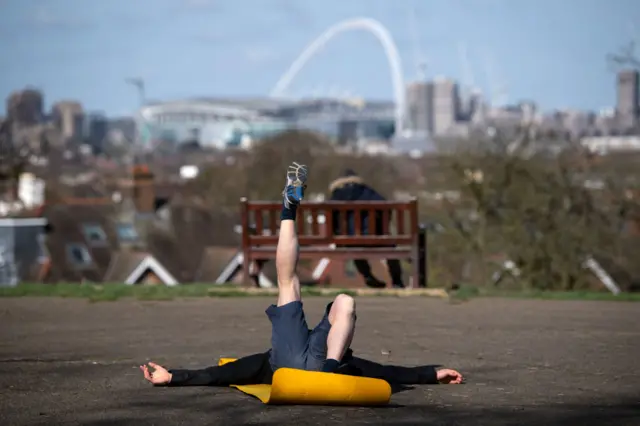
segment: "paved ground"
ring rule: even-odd
[[[358,298],[359,328],[354,347],[358,355],[381,361],[406,364],[440,363],[460,369],[469,380],[463,385],[417,387],[395,394],[390,408],[270,407],[229,388],[152,388],[143,381],[136,365],[149,359],[168,366],[196,367],[214,364],[219,356],[236,356],[266,349],[269,341],[269,325],[263,312],[270,299],[246,298],[201,299],[167,302],[122,301],[93,304],[76,299],[0,299],[0,425],[116,425],[287,424],[308,425],[335,424],[478,424],[483,425],[530,424],[534,425],[640,424],[640,325],[640,303],[570,302],[481,299],[458,305],[435,299]],[[305,305],[311,321],[317,320],[327,299],[309,298]]]

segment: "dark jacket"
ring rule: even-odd
[[[331,201],[385,201],[385,198],[374,189],[364,183],[364,181],[357,175],[348,173],[348,175],[335,180],[329,186]],[[341,227],[340,212],[334,210],[333,215],[333,232],[337,235],[343,235],[345,234]],[[347,235],[355,235],[355,215],[353,211],[347,211]],[[376,228],[373,232],[378,235],[383,234],[383,216],[382,211],[376,210]],[[369,216],[368,212],[364,212],[361,217],[361,234],[366,235],[370,232],[369,225]]]
[[[258,384],[271,384],[273,375],[269,360],[269,352],[264,352],[247,356],[221,366],[214,366],[198,370],[191,370],[181,369],[169,370],[172,376],[169,386],[220,386]],[[437,384],[437,373],[434,366],[405,367],[379,364],[371,361],[356,357],[349,351],[337,372],[339,374],[382,379],[391,384],[401,385],[424,384]]]

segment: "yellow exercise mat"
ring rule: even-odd
[[[347,405],[364,406],[383,405],[389,402],[391,395],[391,387],[386,381],[378,379],[300,370],[287,368],[280,368],[273,374],[272,385],[259,384],[253,385],[231,385],[239,390],[260,400],[266,404],[319,405]],[[237,360],[231,358],[220,358],[219,366]]]

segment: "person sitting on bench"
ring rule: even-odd
[[[331,183],[329,187],[331,201],[386,201],[384,197],[371,187],[365,184],[364,180],[351,169],[347,169],[342,176]],[[355,259],[354,264],[358,272],[364,279],[367,286],[373,288],[384,288],[387,284],[373,275],[369,262],[365,259]],[[375,229],[370,229],[369,223],[370,221],[368,212],[364,212],[361,219],[361,234],[366,235],[371,232],[377,235],[383,235],[383,216],[381,211],[376,211]],[[387,259],[387,265],[393,288],[404,288],[401,265],[399,259]],[[354,211],[347,211],[347,230],[342,230],[338,211],[333,211],[333,218],[334,234],[355,235]]]

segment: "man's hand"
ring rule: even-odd
[[[459,384],[463,382],[463,377],[460,373],[455,370],[449,369],[441,369],[437,371],[437,378],[439,383],[444,384]]]
[[[141,365],[140,368],[143,373],[146,380],[155,385],[164,385],[168,384],[171,380],[172,374],[168,372],[165,368],[159,365],[149,361],[148,365]],[[149,369],[148,366],[154,369],[153,373]]]

